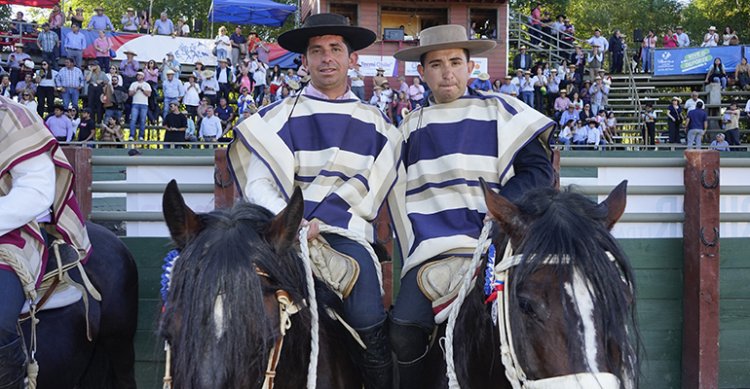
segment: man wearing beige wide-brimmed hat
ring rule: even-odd
[[[419,46],[400,50],[394,55],[397,60],[419,62],[417,70],[432,92],[428,102],[405,117],[400,128],[407,138],[405,159],[401,165],[400,180],[389,199],[391,213],[405,259],[399,295],[391,312],[391,343],[397,358],[400,388],[424,388],[428,374],[423,365],[435,323],[445,319],[449,309],[444,309],[459,291],[451,286],[461,284],[439,274],[450,273],[461,279],[467,269],[487,212],[481,190],[477,190],[480,176],[509,200],[518,200],[528,189],[553,186],[553,172],[547,140],[555,125],[548,118],[517,99],[505,95],[476,93],[466,85],[474,66],[472,56],[492,50],[497,43],[486,40],[468,40],[465,28],[459,25],[440,25],[421,31]]]

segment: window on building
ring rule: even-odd
[[[381,33],[395,29],[402,29],[406,40],[416,39],[421,31],[429,27],[448,23],[448,12],[447,8],[421,8],[419,9],[415,8],[391,6],[381,6]]]
[[[475,8],[470,8],[470,23],[469,27],[470,31],[471,39],[490,39],[497,40],[497,25],[498,18],[497,13],[497,9]]]
[[[350,25],[354,26],[358,26],[358,5],[355,3],[330,3],[330,12],[344,16],[349,19]]]

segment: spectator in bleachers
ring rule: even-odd
[[[60,48],[60,42],[58,34],[52,31],[49,23],[44,23],[42,26],[43,30],[38,34],[37,41],[37,46],[42,54],[42,59],[47,61],[54,69],[58,69],[57,59]]]
[[[66,36],[64,41],[64,45],[68,57],[74,58],[74,63],[76,67],[82,67],[82,57],[83,51],[87,45],[86,39],[83,33],[81,33],[79,28],[77,25],[73,25],[70,32]]]
[[[556,68],[552,68],[548,77],[547,78],[546,91],[547,89],[547,105],[548,111],[554,111],[553,108],[556,100],[560,95],[560,90],[561,78],[558,74],[558,70]]]
[[[570,145],[573,139],[573,126],[575,121],[571,119],[566,121],[564,125],[560,126],[562,127],[559,133],[558,138],[558,143],[564,145],[564,150],[570,150]]]
[[[672,100],[667,112],[668,123],[668,143],[679,143],[679,131],[682,125],[683,120],[681,102],[681,98],[674,96]]]
[[[75,62],[73,58],[66,58],[65,65],[57,74],[55,78],[55,84],[62,95],[63,105],[66,109],[71,106],[77,106],[80,92],[84,84],[84,79],[82,70],[75,66]]]
[[[531,12],[530,25],[529,33],[531,36],[531,43],[534,45],[538,44],[540,41],[539,37],[542,26],[541,16],[542,18],[541,3],[539,2],[535,2],[534,7]]]
[[[181,73],[181,64],[174,56],[173,52],[168,52],[160,67],[161,75],[161,80],[162,82],[166,80],[166,70],[172,70],[178,78]]]
[[[102,6],[98,6],[94,8],[96,14],[92,16],[86,27],[90,30],[114,30],[114,27],[109,17],[104,14],[104,10]]]
[[[698,103],[701,103],[702,107],[705,104],[702,99],[699,98],[699,94],[697,91],[693,91],[692,93],[691,91],[691,98],[687,100],[684,106],[686,112],[688,113],[695,109]]]
[[[588,132],[587,127],[589,126],[579,119],[576,122],[573,132],[573,139],[572,143],[575,145],[586,145]]]
[[[61,39],[61,29],[65,22],[65,16],[61,10],[60,6],[56,4],[53,8],[48,18],[48,23],[51,29],[57,36],[59,42]]]
[[[716,33],[716,29],[714,26],[710,26],[707,33],[704,36],[703,41],[701,45],[701,47],[714,47],[718,45],[719,43],[720,37],[718,33]]]
[[[122,80],[119,73],[119,69],[116,65],[112,64],[110,64],[109,68],[109,72],[106,74],[111,84],[113,77],[114,76],[118,76],[117,78],[118,82]]]
[[[217,94],[218,102],[222,98],[229,99],[229,93],[233,88],[235,81],[236,81],[234,73],[230,67],[228,66],[228,62],[226,58],[219,60],[219,66],[216,71],[216,80],[218,84],[219,88]]]
[[[222,26],[218,28],[218,34],[214,40],[216,56],[217,60],[222,60],[228,58],[231,48],[231,42],[229,37],[227,33],[226,27]]]
[[[129,86],[129,94],[132,98],[130,118],[130,140],[144,140],[146,118],[149,107],[149,97],[153,94],[153,90],[148,82],[145,81],[145,73],[139,71],[136,76],[136,80]],[[138,126],[138,131],[136,134],[136,123]]]
[[[641,116],[644,124],[641,130],[642,139],[645,145],[655,145],[655,126],[656,114],[653,110],[653,107],[651,103],[647,103],[645,107],[645,111],[641,113]]]
[[[720,83],[722,91],[726,88],[727,82],[727,74],[724,66],[720,57],[715,57],[713,64],[709,70],[704,81],[707,85],[709,81],[715,83]]]
[[[567,49],[572,49],[573,47],[575,36],[574,38],[575,32],[575,27],[567,17],[564,21],[565,29],[565,34],[562,39]]]
[[[82,7],[78,7],[77,9],[76,7],[75,13],[74,13],[72,8],[69,9],[67,18],[70,22],[71,24],[71,28],[76,25],[79,29],[83,28],[83,24],[84,18],[83,11],[84,11]]]
[[[98,38],[94,42],[94,47],[96,55],[96,59],[98,62],[102,70],[105,70],[109,68],[110,60],[110,51],[112,48],[112,44],[109,38],[103,30],[99,30],[98,34]]]
[[[710,148],[719,151],[730,151],[730,147],[729,149],[730,144],[725,140],[725,138],[724,134],[720,133],[719,133],[715,136],[715,140],[710,144]]]
[[[115,118],[118,123],[122,117],[128,97],[128,88],[122,83],[119,75],[111,75],[111,82],[106,84],[105,85],[103,94],[104,98],[102,102],[105,109],[104,116],[105,123],[111,117]]]
[[[33,112],[36,112],[38,109],[38,104],[35,98],[35,92],[30,89],[21,89],[19,93],[19,102]]]
[[[590,96],[591,81],[587,80],[585,80],[582,86],[579,90],[579,96],[583,102],[584,105],[592,103],[591,102],[591,94]]]
[[[501,88],[503,84],[503,80],[496,78],[492,83],[492,92],[496,93],[500,93],[500,88]],[[408,88],[407,91],[408,93]]]
[[[241,64],[241,60],[244,59],[247,53],[247,38],[242,35],[242,30],[240,26],[237,26],[234,32],[230,35],[231,51],[231,60],[233,64],[237,65]]]
[[[552,32],[552,35],[558,39],[558,40],[562,40],[566,27],[565,26],[564,19],[565,21],[565,16],[561,14],[559,14],[556,19],[552,24],[551,28]]]
[[[88,107],[91,111],[94,121],[98,123],[103,120],[104,109],[100,97],[103,93],[103,89],[105,84],[109,83],[109,80],[107,76],[101,69],[98,62],[92,62],[89,63],[89,69],[90,71],[85,78],[86,83],[88,84],[87,95]]]
[[[140,22],[138,32],[142,34],[147,34],[151,33],[151,21],[149,11],[145,10],[141,10],[139,14],[139,18]]]
[[[136,79],[136,74],[140,69],[140,63],[133,58],[137,55],[135,51],[129,50],[125,50],[124,53],[126,55],[126,59],[121,62],[119,66],[120,72],[123,78],[122,80],[123,84],[127,87]]]
[[[653,53],[656,47],[656,43],[657,39],[655,35],[653,30],[649,30],[647,36],[643,39],[641,47],[642,73],[651,73],[653,69]]]
[[[118,122],[112,117],[107,120],[107,121],[102,123],[101,128],[101,142],[124,142],[124,137],[122,128]]]
[[[53,110],[55,94],[55,80],[58,72],[56,70],[52,69],[48,61],[43,60],[36,74],[36,81],[38,85],[38,94],[37,92],[38,107],[37,111],[40,116],[44,118],[47,114],[51,114]]]
[[[165,73],[167,78],[162,82],[163,99],[163,108],[162,117],[165,119],[170,110],[169,105],[172,103],[177,103],[179,107],[181,99],[185,96],[185,90],[183,84],[173,70],[169,69]]]
[[[10,75],[11,89],[10,91],[11,95],[14,95],[14,89],[15,85],[21,78],[21,69],[23,62],[30,59],[30,55],[24,52],[24,45],[21,43],[16,43],[14,46],[14,53],[9,54],[7,64],[9,69]]]
[[[722,35],[722,44],[725,46],[731,45],[735,45],[739,43],[738,37],[736,33],[730,26],[726,26],[723,34]]]
[[[576,115],[579,115],[583,110],[585,104],[581,98],[580,99],[580,95],[578,91],[574,91],[570,99],[571,100],[571,104],[574,108],[576,112]]]
[[[254,55],[251,55],[250,71],[253,75],[254,87],[253,94],[256,104],[260,105],[265,95],[267,83],[267,72],[268,68],[267,64],[262,61],[258,60],[258,54]]]
[[[587,40],[587,43],[593,47],[597,47],[598,46],[602,54],[605,54],[609,49],[609,44],[606,38],[601,35],[601,31],[599,28],[595,28],[594,32],[594,36],[593,36]]]
[[[587,133],[586,140],[586,144],[592,149],[597,147],[601,144],[602,140],[602,132],[600,128],[596,119],[597,118],[591,118],[587,119],[586,124],[587,122],[586,133]]]
[[[250,107],[255,105],[254,100],[252,96],[249,92],[250,92],[249,88],[243,86],[240,90],[240,95],[237,101],[238,110],[237,110],[240,115],[244,113]]]
[[[160,17],[154,24],[154,29],[153,33],[160,35],[173,35],[175,32],[175,28],[172,20],[168,18],[167,12],[161,12]]]
[[[187,22],[188,20],[186,16],[181,16],[183,17],[178,18],[176,27],[175,28],[175,35],[177,36],[184,37],[188,37],[190,34],[190,28]]]
[[[722,119],[724,126],[726,138],[729,144],[733,146],[739,146],[740,144],[739,122],[740,114],[740,110],[739,110],[736,102],[732,102],[726,111],[725,111]]]
[[[523,78],[519,81],[519,89],[522,101],[531,107],[534,107],[534,83],[531,77],[531,70],[525,70]]]
[[[526,52],[527,49],[526,46],[521,46],[519,49],[519,54],[517,54],[513,60],[513,65],[515,69],[530,70],[533,65],[533,61],[531,55]]]
[[[215,105],[217,101],[217,94],[219,89],[219,85],[214,76],[214,71],[209,70],[205,70],[202,74],[204,79],[201,89],[204,96],[208,101],[211,106]]]
[[[223,130],[222,135],[226,133],[233,128],[233,122],[236,117],[235,111],[228,103],[228,99],[222,96],[219,100],[219,105],[215,109],[215,115],[220,119]]]
[[[188,75],[188,81],[184,83],[183,87],[185,91],[185,93],[182,101],[185,106],[188,116],[195,120],[197,116],[197,108],[200,103],[200,94],[201,92],[199,83],[197,85],[195,74]]]
[[[135,14],[135,10],[131,7],[126,8],[126,13],[123,14],[121,18],[122,30],[125,32],[133,33],[137,33],[139,28],[140,22],[139,17]]]
[[[358,63],[354,63],[354,67],[348,70],[348,76],[350,80],[351,89],[354,94],[363,102],[365,101],[364,81],[365,77],[360,70],[362,66]],[[405,80],[401,82],[405,84]],[[408,91],[408,85],[407,87],[407,93]]]
[[[76,140],[80,142],[87,142],[95,140],[96,130],[96,124],[92,118],[88,109],[82,109],[81,112],[81,120],[78,126],[78,131],[77,135]]]
[[[703,108],[704,106],[703,101],[698,101],[695,106],[695,109],[688,111],[686,127],[687,127],[687,146],[689,149],[696,148],[700,149],[703,135],[704,135],[708,125],[707,115]]]
[[[674,48],[678,47],[678,36],[669,28],[668,27],[662,39],[663,43],[663,47],[666,48]]]
[[[601,144],[610,144],[615,143],[611,133],[609,131],[607,113],[604,109],[598,112],[596,117],[602,140]]]
[[[64,110],[62,106],[56,105],[54,108],[54,114],[48,117],[45,122],[47,127],[55,138],[61,142],[70,142],[72,139],[75,132],[71,121],[69,117],[63,114]]]
[[[609,47],[611,54],[610,73],[615,74],[623,73],[622,72],[624,60],[624,56],[625,46],[622,35],[619,29],[616,29],[613,34],[609,41]]]
[[[195,78],[196,82],[199,86],[202,86],[202,83],[204,79],[203,75],[204,69],[205,71],[204,66],[202,62],[197,60],[194,64],[194,69],[192,73],[192,74]]]
[[[215,142],[221,137],[223,130],[221,121],[218,117],[214,115],[214,106],[207,106],[205,116],[201,121],[199,133],[199,138],[206,142]]]
[[[546,87],[547,81],[547,77],[544,75],[542,66],[536,66],[535,69],[535,73],[531,80],[534,88],[533,107],[538,111],[544,113],[546,109],[545,105],[546,105],[545,97],[547,93]]]
[[[746,90],[750,89],[750,64],[748,64],[747,57],[742,57],[740,63],[736,66],[735,75],[735,79],[739,88],[742,90]]]
[[[615,143],[615,138],[619,135],[617,119],[616,118],[614,112],[610,111],[607,116],[606,125],[605,129],[608,134],[610,138],[610,143]]]
[[[245,88],[250,92],[252,92],[254,88],[254,82],[249,66],[248,59],[245,59],[245,63],[241,64],[239,67],[239,71],[236,77],[235,83],[240,89]]]
[[[512,83],[512,78],[510,75],[506,75],[504,79],[503,83],[497,92],[508,95],[512,95],[515,91],[516,97],[518,94],[518,89],[517,85]]]
[[[682,26],[678,26],[675,28],[678,41],[678,46],[679,48],[688,47],[690,46],[690,40],[688,35],[684,31]]]
[[[76,106],[71,106],[65,113],[71,121],[73,129],[73,133],[75,134],[80,124],[81,120],[81,119],[78,113],[78,107]]]
[[[609,86],[604,83],[601,76],[596,76],[595,81],[589,89],[589,94],[591,97],[590,101],[591,101],[592,110],[595,115],[601,110],[603,110],[605,103],[605,98],[609,93]]]
[[[521,81],[523,80],[524,76],[524,70],[522,69],[517,69],[516,72],[516,76],[512,78],[512,79],[511,83],[516,86],[517,91],[519,92],[519,97],[520,95],[520,91]]]
[[[21,96],[24,91],[32,91],[36,96],[37,90],[37,85],[34,80],[33,73],[24,73],[24,79],[20,80],[16,85],[15,89],[17,95]]]
[[[554,109],[554,116],[555,122],[562,124],[571,119],[575,120],[578,117],[574,117],[575,113],[575,109],[570,100],[567,96],[567,92],[565,90],[561,90],[559,96],[555,99],[553,107]],[[567,120],[563,121],[563,114],[567,116]],[[570,112],[567,115],[566,112]]]
[[[583,108],[580,112],[579,115],[579,119],[585,123],[588,123],[589,118],[590,119],[595,119],[594,114],[591,110],[591,106],[590,103],[584,103]]]
[[[483,91],[488,92],[492,90],[492,86],[489,80],[490,77],[489,74],[483,72],[479,74],[477,78],[470,84],[470,88]]]
[[[15,19],[13,19],[13,26],[10,31],[14,34],[21,34],[19,33],[27,34],[33,32],[35,29],[34,25],[25,20],[23,12],[19,11],[16,15]]]
[[[580,46],[576,44],[574,52],[571,56],[571,64],[575,66],[575,71],[580,74],[580,79],[582,79],[583,75],[586,65],[587,55]]]
[[[168,104],[168,114],[166,114],[163,123],[163,125],[166,129],[164,140],[166,142],[177,143],[181,143],[185,141],[185,132],[187,128],[187,116],[182,113],[179,108],[179,102],[173,101]],[[167,106],[166,102],[164,106]]]

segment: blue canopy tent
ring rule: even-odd
[[[297,7],[293,5],[278,3],[272,0],[213,0],[209,12],[209,18],[212,24],[215,22],[236,24],[243,25],[262,25],[274,27],[279,27],[283,25],[289,15],[295,12]]]

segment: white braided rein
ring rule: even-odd
[[[460,386],[455,369],[453,340],[455,327],[458,315],[461,307],[468,293],[471,289],[475,271],[479,265],[482,255],[488,247],[490,242],[488,238],[492,227],[492,221],[487,221],[484,225],[478,240],[469,269],[466,273],[456,299],[452,305],[447,324],[445,336],[445,346],[446,373],[448,380],[448,385],[449,389],[460,389]]]
[[[305,225],[299,230],[299,237],[301,256],[305,273],[308,292],[308,302],[311,313],[311,345],[310,360],[308,365],[307,386],[308,389],[315,389],[317,378],[317,369],[319,350],[319,317],[316,297],[314,277],[311,266],[311,262],[309,254],[308,241],[308,237],[309,226]]]

